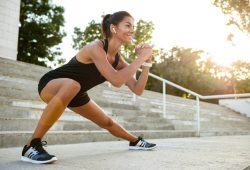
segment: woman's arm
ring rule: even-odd
[[[107,59],[107,56],[105,52],[101,46],[97,44],[93,44],[88,48],[88,52],[91,57],[97,68],[100,72],[113,86],[118,87],[119,87],[127,82],[131,79],[143,62],[150,58],[152,52],[152,48],[150,46],[146,46],[142,49],[139,49],[137,53],[138,53],[138,58],[133,61],[130,65],[119,70],[115,70],[111,65]]]
[[[143,92],[145,88],[148,78],[149,71],[149,67],[143,66],[142,67],[142,71],[139,78],[138,79],[137,81],[134,77],[133,77],[126,82],[126,84],[132,92],[136,94],[137,95],[141,95]],[[121,59],[119,64],[119,68],[118,69],[126,67],[130,66],[129,65],[124,59]]]

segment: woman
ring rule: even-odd
[[[127,11],[120,11],[111,15],[109,14],[103,18],[102,29],[105,39],[102,41],[95,41],[85,46],[66,64],[58,68],[47,73],[41,78],[38,86],[38,90],[41,98],[47,105],[30,140],[28,142],[23,148],[21,160],[23,161],[35,163],[50,163],[55,161],[58,159],[53,155],[48,154],[44,149],[41,140],[52,125],[56,122],[63,112],[66,107],[92,121],[101,127],[106,129],[115,136],[129,141],[129,149],[136,149],[149,150],[155,148],[157,145],[144,141],[141,137],[137,137],[133,135],[120,126],[117,122],[115,122],[108,116],[104,112],[95,102],[88,97],[87,90],[107,80],[115,87],[119,87],[125,84],[129,87],[131,91],[138,95],[142,94],[148,78],[149,68],[151,65],[152,48],[147,44],[140,45],[135,49],[138,56],[131,64],[128,64],[119,54],[120,47],[124,44],[131,43],[134,33],[134,19]],[[133,76],[141,65],[143,70],[138,80],[134,79]]]

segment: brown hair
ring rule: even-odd
[[[104,38],[107,38],[111,37],[110,26],[111,24],[116,25],[117,25],[126,17],[131,17],[133,18],[128,12],[124,11],[120,11],[116,12],[112,14],[108,14],[104,16],[102,23],[102,32],[104,36]]]

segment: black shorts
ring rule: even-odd
[[[90,100],[90,99],[86,91],[84,91],[80,90],[77,94],[71,101],[68,105],[67,107],[77,107],[87,104]],[[42,90],[47,84],[50,81],[54,79],[49,76],[46,75],[44,76],[40,79],[38,86],[38,90],[39,94],[39,96]]]

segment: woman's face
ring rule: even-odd
[[[134,35],[134,19],[131,17],[126,17],[116,26],[115,27],[115,31],[116,33],[112,35],[115,36],[120,39],[123,43],[131,43]]]

